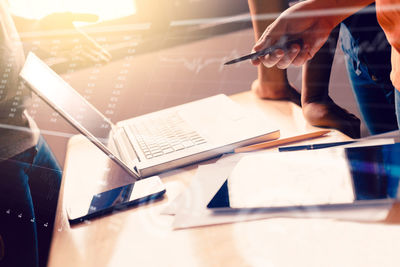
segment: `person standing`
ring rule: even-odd
[[[291,65],[300,66],[312,59],[327,40],[331,32],[339,23],[358,11],[370,4],[376,2],[376,10],[378,21],[386,35],[388,41],[391,46],[391,81],[395,89],[395,101],[397,120],[398,125],[400,125],[400,45],[399,37],[400,35],[400,25],[399,21],[400,15],[399,0],[358,0],[354,1],[336,0],[307,0],[294,5],[286,10],[271,24],[266,29],[261,37],[253,48],[253,51],[258,51],[277,43],[287,40],[302,40],[292,45],[287,50],[277,49],[271,54],[252,61],[255,65],[263,64],[267,67],[277,66],[278,68],[285,69]]]

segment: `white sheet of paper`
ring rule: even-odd
[[[176,214],[173,224],[173,229],[182,229],[196,227],[222,224],[255,220],[278,218],[307,218],[330,219],[359,222],[377,222],[385,219],[392,205],[388,204],[377,207],[369,207],[355,208],[346,210],[334,211],[326,211],[310,210],[306,212],[302,211],[294,211],[258,213],[241,212],[229,213],[218,213],[216,214],[206,208],[194,210],[195,211],[184,210]]]
[[[228,177],[230,173],[237,163],[245,154],[229,154],[223,156],[215,164],[200,165],[198,168],[193,180],[187,189],[170,203],[168,207],[162,211],[162,214],[173,215],[187,211],[192,211],[205,208],[212,197],[218,190]]]
[[[243,157],[234,168],[228,180],[230,207],[239,208],[275,207],[286,206],[319,205],[337,203],[350,203],[354,201],[354,195],[352,187],[351,176],[348,169],[343,149],[328,149],[326,150],[303,151],[284,153],[266,153],[258,155]]]
[[[234,154],[228,154],[223,156],[220,160],[213,164],[205,165],[200,165],[198,171],[188,189],[176,198],[163,212],[163,214],[176,214],[173,224],[173,229],[178,229],[228,223],[243,221],[282,217],[307,218],[326,218],[357,221],[379,221],[385,219],[391,206],[392,205],[382,206],[378,208],[368,207],[339,211],[322,212],[317,210],[307,212],[262,213],[244,213],[246,212],[216,214],[206,208],[206,206],[242,157],[248,156],[266,154],[275,154],[279,152],[250,152],[252,153]],[[378,139],[364,144],[369,145],[375,145],[390,144],[394,142],[393,139]],[[208,188],[205,190],[200,188]]]

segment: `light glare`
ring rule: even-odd
[[[106,0],[34,0],[9,0],[10,7],[13,14],[24,17],[34,19],[38,19],[54,12],[71,12],[95,14],[99,16],[99,21],[111,20],[134,14],[136,11],[134,0],[112,0],[114,1]]]

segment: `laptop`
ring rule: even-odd
[[[279,130],[271,127],[263,116],[245,110],[225,95],[221,94],[125,120],[114,124],[92,105],[40,59],[30,51],[20,75],[30,89],[34,92],[114,161],[137,179],[147,177],[171,169],[207,159],[232,151],[238,147],[279,138],[280,134]]]

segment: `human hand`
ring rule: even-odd
[[[58,52],[64,56],[82,61],[88,60],[92,62],[108,62],[111,58],[110,53],[102,47],[94,40],[83,31],[75,27],[73,23],[74,21],[89,22],[94,22],[98,20],[98,15],[79,13],[64,12],[62,13],[54,13],[44,17],[37,22],[34,27],[34,30],[56,35],[64,40],[58,44]],[[51,49],[42,44],[41,48],[45,50]],[[56,52],[50,51],[54,54]]]
[[[360,138],[360,120],[353,114],[342,108],[336,104],[331,100],[321,102],[315,102],[303,103],[302,107],[303,113],[308,122],[314,126],[333,128],[338,130],[342,132],[352,138]]]
[[[253,52],[259,51],[274,45],[282,46],[289,41],[296,40],[300,42],[294,42],[285,49],[275,49],[272,53],[260,58],[252,60],[253,65],[258,65],[262,63],[269,68],[275,66],[281,69],[285,69],[291,65],[300,66],[313,57],[320,48],[321,48],[328,38],[330,33],[340,19],[333,16],[323,16],[318,14],[318,9],[323,9],[324,7],[316,1],[305,1],[292,6],[282,13],[273,23],[269,25],[253,48]]]

